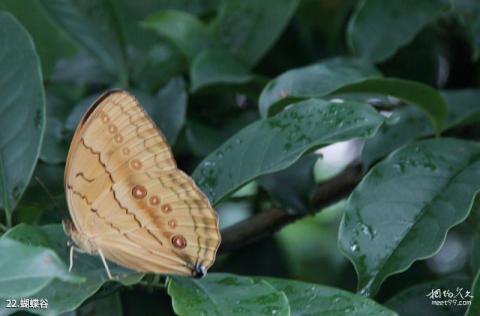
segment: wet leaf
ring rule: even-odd
[[[172,298],[174,311],[178,316],[189,315],[274,315],[285,316],[290,315],[288,301],[284,293],[276,289],[265,281],[231,274],[217,273],[211,273],[204,278],[199,280],[181,277],[172,277],[168,285],[168,293]]]
[[[275,113],[281,110],[286,104],[294,102],[295,100],[313,97],[321,97],[329,95],[341,87],[357,82],[362,81],[370,77],[381,77],[380,72],[372,65],[357,59],[337,58],[333,58],[305,67],[290,70],[282,74],[271,81],[266,85],[261,94],[259,100],[259,109],[262,116],[265,117],[269,114]]]
[[[218,17],[214,29],[214,31],[219,41],[233,53],[239,60],[247,65],[253,66],[258,62],[274,43],[287,25],[291,17],[295,11],[299,2],[298,0],[266,0],[262,1],[250,0],[231,0],[229,1],[223,1],[219,9]]]
[[[441,126],[447,115],[447,106],[441,95],[434,89],[427,85],[417,82],[393,78],[382,78],[375,68],[364,61],[356,59],[335,58],[311,66],[290,70],[269,82],[262,91],[259,101],[259,109],[262,116],[266,117],[270,113],[278,112],[284,106],[296,100],[312,97],[325,97],[340,94],[353,93],[376,94],[393,96],[410,104],[418,106],[430,119],[436,131],[440,131]]]
[[[0,208],[5,210],[8,223],[12,213],[29,182],[39,155],[45,127],[45,101],[40,64],[32,40],[26,31],[16,20],[13,16],[8,13],[0,12],[0,72],[2,76],[0,80],[0,126],[2,130],[0,134]]]
[[[194,179],[213,204],[217,203],[242,185],[259,176],[282,170],[290,166],[306,152],[315,148],[332,143],[355,138],[372,136],[376,131],[383,121],[382,117],[368,105],[352,102],[340,104],[317,99],[311,99],[299,103],[270,118],[254,122],[237,133],[202,161],[193,173]]]
[[[384,60],[393,55],[398,49],[411,41],[421,29],[447,11],[452,7],[449,0],[426,0],[422,1],[410,0],[397,0],[389,1],[387,6],[383,0],[363,0],[358,6],[349,23],[347,35],[351,49],[359,56],[375,62]]]
[[[31,293],[32,297],[48,299],[49,307],[44,310],[36,310],[35,312],[42,315],[58,315],[68,311],[76,310],[86,299],[98,291],[102,285],[109,281],[102,262],[99,256],[94,256],[75,252],[73,273],[67,274],[72,277],[75,275],[85,279],[80,283],[76,283],[66,282],[56,279],[37,291]],[[61,225],[49,225],[41,227],[37,227],[25,225],[19,225],[7,233],[7,237],[9,236],[24,243],[29,243],[34,246],[41,240],[44,245],[46,241],[52,253],[55,252],[63,263],[64,266],[69,263],[69,249],[67,246],[67,238],[62,229]],[[113,276],[119,276],[121,284],[128,285],[133,284],[139,281],[144,275],[121,267],[113,263],[109,262],[109,266]],[[3,304],[0,308],[0,315],[7,314],[20,309],[6,309]],[[5,301],[6,298],[13,298],[19,300],[22,296],[5,296],[0,300]],[[43,236],[43,238],[39,240],[38,236]],[[29,270],[22,270],[23,273]]]
[[[128,78],[126,55],[126,49],[124,42],[121,20],[118,14],[118,9],[115,1],[103,0],[88,0],[80,1],[58,0],[41,0],[43,6],[50,15],[61,27],[68,34],[98,59],[112,74],[116,74],[118,79],[125,84]]]
[[[295,316],[322,315],[336,316],[351,315],[365,315],[388,316],[394,316],[398,314],[367,298],[342,290],[330,287],[298,281],[273,278],[258,278],[267,282],[278,290],[284,292],[287,296],[290,307],[290,315]]]
[[[383,157],[395,149],[416,139],[434,134],[434,130],[423,113],[416,108],[412,107],[403,107],[394,111],[389,120],[382,126],[377,134],[372,138],[367,140],[362,152],[362,161],[365,167],[368,167],[379,158]],[[466,89],[462,90],[445,90],[441,92],[448,105],[448,116],[442,130],[447,130],[458,125],[474,123],[480,120],[480,90],[472,89]]]
[[[394,310],[403,316],[431,315],[440,316],[450,316],[463,315],[466,309],[466,306],[456,306],[450,305],[438,306],[431,303],[436,300],[441,301],[450,299],[444,297],[443,293],[441,298],[432,299],[428,297],[432,291],[438,290],[442,291],[449,291],[455,295],[457,292],[457,288],[462,289],[461,293],[465,294],[465,290],[469,290],[469,281],[462,279],[443,279],[435,281],[415,285],[404,290],[389,299],[385,304],[388,307]],[[461,300],[459,296],[456,300]]]
[[[339,233],[339,243],[342,250],[355,266],[358,276],[358,286],[363,295],[375,295],[385,278],[408,268],[414,261],[430,257],[438,251],[443,243],[448,230],[465,219],[473,204],[474,198],[480,188],[478,177],[480,173],[480,145],[474,142],[452,139],[438,139],[419,142],[404,147],[394,152],[386,159],[372,168],[350,196]]]
[[[430,120],[437,135],[440,133],[443,124],[447,116],[448,112],[447,104],[439,92],[427,85],[418,82],[392,78],[372,78],[345,86],[338,89],[335,93],[373,93],[393,96],[409,104],[416,106],[424,112]]]
[[[191,86],[191,91],[195,92],[203,88],[216,85],[239,84],[245,83],[253,79],[253,76],[247,68],[227,53],[220,50],[207,50],[197,55],[193,62],[190,70]]]
[[[154,14],[146,18],[142,24],[145,28],[153,30],[173,43],[184,55],[188,61],[192,62],[196,55],[205,49],[212,47],[213,43],[210,32],[206,26],[194,16],[180,11],[170,10],[165,10]]]

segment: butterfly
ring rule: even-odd
[[[111,90],[97,99],[81,119],[72,140],[67,159],[64,178],[66,195],[72,221],[64,221],[64,229],[72,241],[70,252],[70,271],[73,266],[74,250],[91,254],[98,254],[102,260],[109,278],[113,279],[106,259],[136,271],[164,274],[175,274],[202,277],[213,263],[221,240],[218,225],[218,217],[205,196],[190,177],[178,169],[171,150],[159,129],[133,96],[123,90]]]

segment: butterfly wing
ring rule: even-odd
[[[80,123],[74,136],[67,160],[65,175],[65,183],[69,208],[76,230],[83,240],[79,246],[88,249],[101,249],[106,258],[135,270],[156,273],[193,275],[198,266],[208,269],[213,263],[220,241],[217,217],[208,200],[189,177],[177,168],[170,149],[163,136],[135,98],[123,91],[113,91],[104,95],[89,109]]]

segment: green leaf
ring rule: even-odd
[[[64,129],[64,122],[68,113],[69,107],[64,101],[47,92],[47,122],[44,140],[40,156],[40,159],[45,162],[55,164],[65,162],[69,146],[69,139],[66,137]]]
[[[122,304],[121,298],[119,292],[112,293],[114,294],[92,300],[88,303],[83,305],[76,311],[75,315],[103,316],[108,315],[121,316],[123,315]]]
[[[247,65],[253,66],[259,61],[275,42],[283,31],[296,9],[299,2],[298,0],[266,0],[262,1],[250,0],[232,0],[228,1],[223,1],[219,9],[218,17],[215,26],[214,31],[219,41],[233,53],[239,60]]]
[[[165,10],[154,14],[146,18],[142,24],[146,28],[156,31],[160,35],[168,39],[182,52],[189,62],[192,62],[196,55],[205,49],[210,48],[213,44],[210,32],[206,26],[202,22],[192,15],[180,11],[170,10]]]
[[[260,278],[270,284],[276,289],[285,293],[288,299],[290,307],[290,313],[292,316],[311,315],[327,315],[331,316],[358,315],[395,316],[396,313],[367,298],[342,290],[330,287],[304,282],[274,278]]]
[[[480,271],[480,226],[477,225],[477,226],[473,234],[473,239],[471,245],[470,258],[470,262],[471,270],[474,271]],[[477,196],[476,202],[474,205],[472,213],[475,214],[474,211],[479,208],[477,207],[479,206],[475,207],[479,202],[480,201],[478,197]]]
[[[172,277],[168,284],[168,294],[172,297],[174,312],[180,316],[187,315],[273,315],[290,315],[288,301],[284,293],[276,289],[265,281],[229,274],[217,273],[213,273],[200,280],[190,278],[176,277]]]
[[[7,218],[7,225],[10,225],[11,215],[29,182],[39,155],[45,128],[45,102],[40,65],[32,40],[24,28],[8,13],[0,12],[0,28],[2,35],[0,39],[0,72],[2,76],[0,80],[0,125],[2,129],[0,136],[0,207],[5,210]]]
[[[41,0],[42,5],[51,16],[61,27],[66,32],[97,58],[112,74],[116,74],[118,78],[125,86],[128,80],[128,76],[126,56],[126,48],[124,42],[123,27],[117,11],[117,5],[115,1],[105,0],[88,0],[80,1],[58,0]]]
[[[281,110],[281,108],[295,100],[313,97],[320,97],[328,95],[332,93],[339,88],[357,82],[362,81],[369,77],[377,77],[381,75],[375,67],[361,60],[342,58],[333,58],[322,62],[305,67],[290,70],[277,77],[268,83],[262,91],[259,100],[259,109],[262,117],[266,117],[270,113],[275,113]]]
[[[392,78],[373,78],[339,88],[335,93],[373,93],[393,96],[410,104],[418,106],[430,119],[436,133],[438,136],[448,113],[447,104],[440,94],[434,89],[422,83],[400,79]]]
[[[0,297],[11,298],[18,298],[35,294],[50,283],[55,279],[59,279],[65,282],[74,282],[78,283],[84,281],[81,277],[69,273],[65,265],[53,250],[50,249],[20,242],[14,239],[9,238],[7,233],[0,238],[0,250],[4,255],[0,259]],[[45,242],[45,236],[40,234],[41,242]],[[39,233],[34,237],[38,237]]]
[[[60,59],[56,64],[50,76],[50,80],[56,83],[63,83],[77,85],[107,85],[114,81],[113,75],[109,71],[100,61],[86,51],[83,51],[69,58]]]
[[[368,167],[378,159],[386,155],[395,149],[416,139],[434,134],[434,130],[423,113],[416,108],[407,106],[395,110],[389,119],[381,127],[378,133],[366,142],[362,152],[362,161],[364,166]],[[472,89],[466,89],[462,90],[447,90],[441,91],[441,94],[448,104],[448,116],[442,130],[446,130],[459,125],[472,123],[480,121],[480,105],[478,101],[480,98],[480,90]]]
[[[436,300],[441,301],[447,301],[451,298],[445,298],[442,293],[442,298],[432,299],[428,297],[432,291],[438,290],[442,291],[449,291],[455,295],[457,292],[457,288],[461,290],[462,295],[464,295],[466,290],[469,290],[469,281],[462,279],[440,279],[440,280],[418,284],[408,288],[402,291],[391,298],[385,303],[386,306],[396,311],[399,315],[406,316],[431,315],[440,316],[455,316],[464,314],[466,307],[462,306],[447,305],[448,303],[442,306],[432,304],[432,301]],[[457,296],[457,301],[461,300],[461,298]]]
[[[220,50],[206,50],[196,56],[193,62],[190,70],[191,86],[191,91],[195,92],[206,87],[214,85],[241,84],[246,83],[254,78],[253,76],[246,67],[237,61],[227,53]]]
[[[68,116],[65,123],[65,129],[71,131],[72,133],[72,137],[81,119],[90,106],[94,103],[97,98],[101,95],[100,93],[96,93],[87,97],[83,100],[74,105],[72,110],[70,114]]]
[[[413,0],[395,0],[389,1],[387,6],[383,0],[363,0],[358,6],[349,23],[347,35],[351,49],[359,56],[375,62],[383,61],[394,54],[398,49],[411,41],[421,29],[447,11],[452,7],[449,0],[425,0],[421,1]]]
[[[51,72],[57,60],[61,58],[70,56],[76,52],[77,48],[73,42],[57,27],[43,9],[38,0],[24,0],[20,1],[14,0],[0,0],[0,10],[4,10],[8,11],[14,15],[28,31],[33,39],[34,43],[42,64],[43,75],[47,77]]]
[[[467,313],[466,311],[465,316],[475,316],[480,314],[480,271],[478,271],[471,287],[471,295],[474,299],[471,299],[471,304],[468,308]]]
[[[191,14],[200,15],[207,14],[207,13],[215,11],[222,0],[156,0],[156,1],[161,9],[173,9],[187,12]]]
[[[228,137],[226,137],[216,129],[200,121],[189,119],[187,122],[185,135],[189,146],[194,155],[201,157],[206,156],[222,144]]]
[[[155,96],[148,95],[140,91],[134,91],[134,93],[139,100],[140,104],[146,109],[147,113],[151,116],[167,139],[168,143],[172,145],[174,144],[178,134],[185,124],[187,105],[187,96],[183,79],[180,77],[171,79],[168,84],[163,87]]]
[[[473,59],[477,61],[480,56],[480,6],[478,6],[478,2],[475,0],[454,0],[453,3],[453,11],[459,15],[466,29],[467,37],[469,41],[471,47],[473,51]]]
[[[237,133],[202,161],[194,172],[193,177],[198,185],[209,198],[212,204],[216,204],[230,193],[256,177],[266,174],[282,170],[290,166],[306,152],[320,146],[354,138],[372,136],[383,122],[383,117],[369,106],[355,102],[339,104],[317,99],[311,99],[299,103],[270,118],[254,122]]]
[[[34,312],[45,315],[58,315],[68,311],[76,310],[85,300],[97,292],[103,284],[110,281],[107,276],[102,262],[99,256],[84,254],[76,252],[74,258],[74,265],[72,273],[85,279],[83,283],[68,283],[61,280],[54,280],[46,286],[32,294],[33,297],[48,299],[49,306],[47,310],[37,310]],[[34,244],[38,243],[38,236],[43,234],[42,243],[47,237],[49,246],[61,259],[65,263],[69,263],[69,249],[67,246],[67,238],[62,229],[61,225],[49,225],[41,227],[21,225],[8,232],[17,239],[22,235],[22,242]],[[120,278],[119,282],[125,285],[133,284],[139,281],[144,275],[121,267],[109,261],[109,267],[113,275]],[[4,305],[0,306],[0,314],[6,313]],[[14,298],[19,299],[22,297],[13,297],[3,297],[2,300],[6,298]],[[10,312],[21,309],[8,309],[6,310]],[[22,231],[15,232],[17,229]]]
[[[288,168],[279,172],[263,176],[258,179],[259,184],[269,193],[272,198],[293,213],[307,213],[312,211],[311,199],[316,187],[314,176],[314,166],[319,157],[315,154],[311,154],[301,158]]]
[[[361,292],[366,295],[374,295],[385,278],[393,274],[406,270],[414,261],[430,257],[437,252],[443,243],[448,230],[465,219],[473,204],[474,198],[480,188],[478,177],[480,170],[480,144],[454,139],[436,139],[416,143],[397,150],[386,159],[372,168],[350,196],[339,233],[339,243],[342,250],[355,266],[358,275]]]
[[[139,54],[131,63],[136,65],[133,70],[134,73],[132,75],[136,82],[137,86],[147,91],[156,91],[174,77],[180,75],[184,67],[184,62],[182,54],[169,42],[158,42],[158,43],[151,48],[145,55]]]
[[[275,234],[275,239],[279,241],[281,248],[285,254],[289,264],[288,266],[289,276],[297,280],[308,280],[313,283],[334,285],[332,284],[338,284],[338,280],[343,280],[345,269],[349,267],[349,262],[338,249],[337,243],[338,227],[345,208],[345,202],[343,201],[324,209],[312,216],[307,216],[286,226]],[[348,288],[353,283],[349,275]]]

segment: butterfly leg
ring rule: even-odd
[[[113,278],[109,269],[108,265],[101,249],[99,248],[98,247],[98,252],[101,258],[105,268],[108,276],[110,280],[115,280],[115,278]]]
[[[71,272],[73,268],[73,261],[74,257],[73,259],[74,253],[74,246],[72,245],[70,245],[70,254],[69,259],[70,257],[69,268],[69,272]]]

